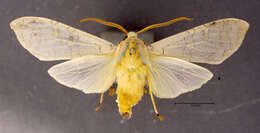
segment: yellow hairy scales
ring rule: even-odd
[[[120,25],[95,18],[85,18],[79,22],[90,21],[94,21],[117,28],[126,34],[128,37],[117,45],[98,37],[53,20],[40,17],[21,17],[11,22],[10,26],[14,31],[20,44],[39,60],[44,61],[69,60],[62,63],[55,65],[48,70],[48,73],[58,82],[68,87],[77,89],[87,94],[92,93],[101,93],[100,104],[96,109],[97,111],[102,106],[104,93],[109,90],[109,95],[113,95],[114,89],[109,89],[115,81],[117,82],[117,101],[120,113],[123,118],[130,118],[132,113],[131,108],[139,102],[146,91],[144,86],[148,85],[149,92],[155,113],[157,118],[162,119],[157,110],[154,100],[153,95],[159,98],[174,98],[184,93],[198,89],[214,76],[210,71],[191,62],[214,64],[220,64],[238,50],[250,25],[244,20],[233,18],[227,18],[218,20],[204,24],[183,32],[158,41],[148,45],[138,38],[138,34],[154,28],[165,26],[181,20],[191,20],[190,18],[182,17],[165,22],[148,26],[137,32],[128,32]]]
[[[131,110],[132,106],[136,105],[141,99],[143,95],[144,91],[144,88],[146,84],[146,79],[148,70],[147,67],[141,59],[139,54],[139,50],[137,47],[136,41],[131,40],[127,39],[124,45],[129,45],[129,46],[124,55],[118,63],[116,67],[117,84],[118,84],[116,93],[118,98],[117,100],[119,108],[119,111],[121,115],[127,118],[131,116]],[[134,38],[132,39],[136,39],[138,38]]]

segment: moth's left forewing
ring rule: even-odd
[[[39,17],[22,17],[12,21],[10,24],[11,27],[14,31],[20,44],[32,54],[40,60],[44,61],[72,59],[92,54],[96,55],[100,55],[112,53],[115,49],[115,47],[112,43],[98,37],[94,35],[84,32],[72,27],[56,21],[47,18]]]

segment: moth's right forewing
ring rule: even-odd
[[[66,86],[80,90],[86,93],[100,93],[104,92],[111,87],[111,86],[115,80],[115,65],[112,58],[107,56],[92,55],[88,55],[86,56],[68,61],[54,66],[49,69],[48,72],[56,81]]]
[[[71,59],[81,57],[85,55],[93,54],[98,55],[105,54],[113,52],[115,47],[112,43],[90,34],[61,23],[50,19],[39,17],[23,17],[15,20],[10,23],[11,28],[13,29],[19,41],[23,47],[40,60],[48,61],[53,60],[58,60]]]
[[[205,63],[212,64],[219,64],[232,55],[236,51],[237,51],[241,44],[250,25],[245,21],[240,19],[230,18],[226,19],[222,19],[211,22],[194,28],[180,33],[158,41],[152,44],[149,51],[154,54],[159,55],[169,56],[179,58],[191,62]]]

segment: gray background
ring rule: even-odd
[[[165,133],[169,132],[188,133],[199,133],[203,132],[208,133],[228,133],[232,132],[241,133],[256,133],[260,131],[259,120],[260,122],[260,91],[259,87],[260,77],[260,32],[260,19],[258,13],[260,13],[260,0],[254,0],[160,0],[149,1],[141,0],[136,1],[132,0],[45,0],[0,0],[0,7],[0,125],[0,133],[98,133],[102,132],[111,133],[117,133],[121,132],[128,133]],[[121,24],[129,30],[137,30],[142,28],[147,25],[165,21],[177,17],[185,16],[194,18],[194,21],[186,22],[180,22],[167,27],[153,30],[155,34],[155,39],[158,40],[168,36],[217,19],[228,17],[240,18],[249,22],[251,26],[241,47],[236,53],[220,65],[210,65],[200,64],[210,70],[215,74],[214,78],[200,89],[189,93],[184,94],[174,99],[155,99],[160,113],[166,118],[162,123],[155,119],[152,110],[152,105],[149,98],[149,95],[145,95],[142,100],[133,110],[133,115],[132,119],[126,121],[121,119],[115,101],[116,97],[105,96],[104,106],[98,113],[93,110],[98,105],[99,95],[94,94],[88,95],[74,89],[68,88],[59,84],[47,74],[48,68],[60,62],[41,62],[34,57],[19,44],[13,32],[9,26],[10,21],[21,16],[38,16],[47,17],[64,23],[96,35],[99,35],[102,31],[111,29],[105,26],[91,22],[78,25],[75,23],[85,17],[96,17]],[[189,105],[175,105],[174,102],[215,102],[215,105],[202,105],[199,107],[193,107]]]

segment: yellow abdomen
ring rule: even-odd
[[[138,51],[136,51],[130,55],[129,52],[131,52],[131,47],[127,50],[126,51],[125,56],[121,59],[117,66],[116,72],[117,76],[117,92],[116,90],[117,96],[117,101],[119,109],[120,114],[125,118],[130,118],[131,114],[131,108],[135,105],[140,101],[142,97],[144,92],[144,88],[146,84],[147,67],[146,66],[143,62],[139,56]]]

